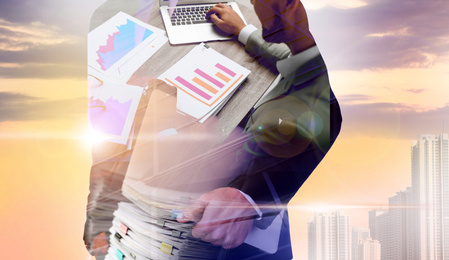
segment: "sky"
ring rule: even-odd
[[[341,105],[343,122],[341,134],[327,156],[290,202],[290,213],[294,259],[307,259],[307,220],[315,210],[337,208],[350,215],[352,226],[367,227],[368,217],[367,210],[387,205],[387,198],[410,185],[410,144],[420,134],[439,134],[443,132],[443,120],[449,121],[449,30],[449,2],[442,0],[419,1],[415,0],[340,0],[305,0],[311,30],[328,68],[332,88]],[[3,0],[0,5],[0,226],[3,232],[0,236],[0,248],[7,259],[62,259],[89,259],[83,245],[82,236],[88,191],[91,154],[89,146],[83,139],[87,129],[86,46],[90,17],[98,1],[61,1]]]

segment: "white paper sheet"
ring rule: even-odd
[[[89,101],[88,105],[89,125],[90,130],[106,141],[122,144],[127,144],[133,124],[134,119],[143,90],[143,88],[137,86],[117,84],[115,83],[105,81],[101,84],[94,79],[89,79]]]
[[[211,111],[216,113],[223,104],[237,89],[240,84],[246,79],[250,71],[214,50],[202,43],[193,49],[185,56],[173,66],[158,78],[169,84],[178,88],[178,94],[177,109],[195,118],[206,120],[202,117],[212,115]]]
[[[118,79],[122,82],[130,77],[135,70],[162,46],[168,41],[164,35],[164,31],[153,26],[147,24],[123,12],[119,13],[92,31],[88,35],[88,65],[94,69],[98,73],[106,76],[110,76]]]

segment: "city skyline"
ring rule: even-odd
[[[411,141],[411,170],[410,174],[411,186],[399,191],[394,195],[388,198],[388,208],[374,209],[368,212],[369,228],[352,227],[352,245],[351,260],[381,259],[406,259],[439,260],[445,259],[448,255],[449,234],[449,135],[444,133],[439,135],[423,134],[418,135],[416,140]],[[327,212],[316,212],[314,217],[310,217],[308,222],[309,250],[309,259],[338,260],[350,259],[349,256],[337,257],[328,249],[337,244],[333,238],[341,236],[345,237],[347,230],[339,229],[337,224],[341,211],[329,211]],[[345,216],[349,224],[350,216]],[[328,235],[334,233],[334,237]],[[339,251],[337,246],[335,252]]]
[[[447,43],[449,16],[449,2],[436,0],[425,2],[401,0],[396,1],[378,0],[303,0],[309,17],[310,28],[328,68],[330,83],[342,109],[343,123],[341,134],[328,154],[290,202],[289,211],[294,260],[307,259],[307,221],[314,206],[328,205],[345,209],[355,227],[368,227],[367,212],[380,204],[387,205],[386,199],[410,184],[410,141],[420,133],[441,133],[443,116],[449,122],[448,83],[449,48]],[[0,49],[0,154],[2,173],[0,177],[0,221],[4,237],[0,244],[5,259],[61,259],[74,260],[85,259],[87,253],[82,240],[89,186],[89,174],[92,161],[90,146],[84,142],[87,125],[86,40],[91,15],[103,0],[81,1],[63,1],[49,0],[35,1],[18,0],[2,2],[0,10],[0,25],[2,29]],[[246,0],[247,8],[252,12],[253,6]]]

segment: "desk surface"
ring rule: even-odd
[[[216,41],[207,43],[212,48],[227,57],[250,70],[251,74],[220,112],[218,116],[220,120],[217,127],[221,129],[224,134],[229,134],[273,81],[276,75],[272,74],[269,70],[259,64],[255,59],[251,57],[244,51],[244,47],[237,41]],[[96,10],[92,17],[90,25],[91,30],[97,27],[120,11],[124,12],[137,17],[154,26],[165,30],[159,10],[159,5],[158,1],[153,2],[149,1],[130,0],[126,1],[118,0],[109,0]],[[149,79],[156,78],[169,68],[198,44],[171,45],[168,41],[164,46],[142,65],[133,75],[128,82],[128,84],[140,86],[146,86]],[[238,4],[247,22],[252,24],[260,28],[260,23],[254,11],[246,6]]]

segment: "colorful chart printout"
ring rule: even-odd
[[[138,58],[140,55],[145,49],[150,55],[155,52],[147,49],[158,48],[161,46],[153,46],[156,44],[149,44],[162,37],[165,38],[163,35],[164,31],[149,25],[123,12],[119,13],[101,25],[90,32],[88,36],[88,64],[100,73],[107,75],[113,73],[117,73],[117,70],[132,64],[128,61]]]
[[[197,46],[177,63],[158,78],[165,81],[169,84],[178,88],[178,99],[188,96],[190,111],[183,111],[192,116],[199,118],[207,114],[222,102],[228,99],[230,94],[232,94],[245,78],[249,75],[250,71],[222,55],[211,49],[206,44],[201,44]],[[179,108],[179,102],[184,102],[184,100],[178,100],[178,109],[183,110]],[[181,90],[185,95],[179,95]]]
[[[97,52],[98,57],[99,57],[97,61],[101,67],[102,70],[106,70],[122,58],[128,53],[150,36],[153,32],[143,27],[128,19],[127,18],[126,24],[116,27],[118,31],[108,36],[107,40],[106,45],[100,46]]]
[[[110,83],[105,83],[95,86],[90,86],[89,91],[89,103],[88,107],[89,119],[89,126],[97,133],[101,134],[109,141],[124,144],[127,142],[141,95],[142,95],[142,88],[135,86]]]

